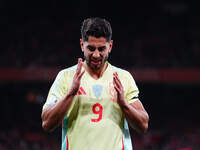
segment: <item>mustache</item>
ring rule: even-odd
[[[93,61],[97,62],[103,60],[101,58],[99,59],[91,59],[91,61]]]

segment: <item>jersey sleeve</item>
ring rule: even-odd
[[[139,99],[139,90],[135,82],[135,81],[130,73],[128,73],[127,76],[127,88],[125,94],[125,98],[128,102],[129,104],[134,102]]]
[[[46,102],[45,103],[43,106],[43,110],[44,109],[55,104],[56,103],[64,96],[66,89],[66,83],[64,75],[64,72],[62,71],[60,72],[59,72],[49,91]]]

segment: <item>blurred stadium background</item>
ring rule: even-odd
[[[81,23],[85,18],[94,16],[103,17],[110,21],[113,29],[113,33],[114,47],[109,59],[112,64],[130,71],[134,77],[140,90],[140,98],[148,112],[150,116],[149,131],[144,135],[140,135],[131,129],[134,150],[200,150],[200,144],[199,93],[200,87],[200,24],[199,17],[200,13],[198,3],[193,1],[172,1],[167,0],[159,1],[147,1],[142,0],[137,2],[97,1],[88,0],[82,1],[44,1],[6,0],[8,1],[0,0],[0,28],[1,32],[0,37],[1,42],[0,47],[0,81],[1,101],[0,150],[59,150],[61,145],[61,133],[59,128],[52,133],[44,133],[41,127],[41,110],[47,96],[49,89],[59,70],[75,64],[78,57],[83,57],[79,46],[80,30]]]

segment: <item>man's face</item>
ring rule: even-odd
[[[88,41],[83,42],[81,38],[80,40],[80,44],[83,52],[84,52],[84,56],[87,64],[91,69],[97,70],[103,68],[104,65],[108,58],[109,53],[111,52],[113,41],[107,42],[105,38],[103,37],[98,38],[91,36],[89,36],[88,39]]]

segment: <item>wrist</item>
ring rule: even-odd
[[[75,92],[71,90],[65,95],[64,99],[72,99],[76,96],[76,92]]]
[[[78,91],[71,89],[70,89],[67,94],[69,96],[75,96],[76,95]]]
[[[118,101],[118,103],[122,110],[123,109],[128,109],[129,104],[128,103],[124,98],[122,101]]]

